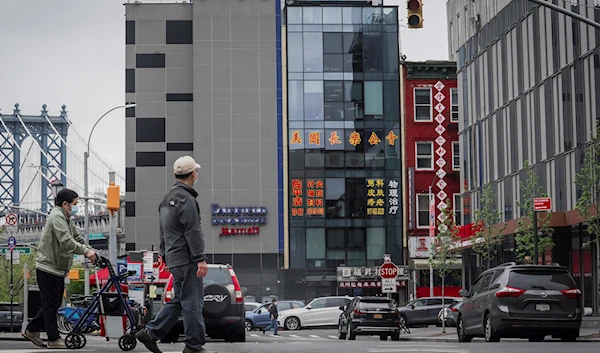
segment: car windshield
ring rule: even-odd
[[[577,287],[570,275],[566,271],[548,270],[543,270],[538,269],[534,270],[512,270],[509,277],[508,286],[526,290],[563,290]]]
[[[393,303],[391,301],[387,300],[364,300],[359,303],[359,308],[368,310],[373,309],[393,309],[394,307]]]
[[[204,285],[215,283],[224,284],[233,284],[231,276],[227,267],[212,267],[208,269],[207,274],[203,279]]]

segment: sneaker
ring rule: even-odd
[[[156,343],[158,341],[151,337],[147,329],[142,329],[136,333],[136,337],[138,341],[139,341],[149,350],[154,353],[162,353],[162,352],[158,347]]]
[[[48,341],[47,346],[48,349],[66,349],[66,347],[63,339],[61,338],[58,339],[53,341]]]
[[[26,330],[27,331],[21,333],[23,337],[33,343],[37,346],[45,348],[47,347],[45,342],[40,338],[40,333],[38,332],[33,332]]]
[[[193,349],[189,347],[186,345],[183,351],[183,353],[216,353],[216,351],[211,351],[207,350],[203,347],[202,347],[198,349]]]

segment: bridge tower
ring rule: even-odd
[[[66,142],[69,123],[67,116],[66,106],[62,104],[62,109],[59,116],[49,116],[46,104],[44,104],[40,115],[22,115],[17,102],[11,115],[0,114],[0,205],[12,205],[16,206],[20,204],[21,186],[20,172],[23,166],[30,165],[21,151],[22,143],[27,137],[31,137],[40,149],[40,159],[39,172],[42,176],[41,181],[41,203],[40,207],[42,212],[47,212],[52,199],[50,196],[51,192],[49,180],[59,180],[67,187],[66,169],[67,163],[67,149]],[[26,181],[28,185],[34,181]]]

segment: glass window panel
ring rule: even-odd
[[[362,23],[365,24],[380,24],[382,19],[382,8],[380,7],[363,7],[363,16]]]
[[[345,178],[326,178],[325,183],[325,192],[326,200],[338,200],[342,198],[345,194]]]
[[[308,150],[308,148],[305,152],[305,168],[312,168],[323,169],[325,165],[324,164],[324,153],[318,150]]]
[[[383,11],[385,23],[389,25],[398,25],[398,8],[384,7]]]
[[[429,224],[429,195],[425,194],[423,195],[417,195],[417,217],[418,227],[427,227]]]
[[[307,150],[310,149],[320,149],[324,148],[324,129],[318,129],[310,128],[306,127],[305,132],[305,139],[304,143]]]
[[[360,32],[344,32],[343,35],[343,45],[342,52],[348,54],[362,54],[363,40],[363,34]]]
[[[290,250],[290,268],[305,268],[306,251],[306,247],[305,230],[302,228],[297,228],[293,227],[295,228],[290,228],[290,242],[289,246]]]
[[[432,121],[432,111],[431,88],[415,88],[414,92],[415,106],[415,121]]]
[[[451,122],[458,122],[459,120],[459,110],[458,93],[458,89],[456,88],[452,88],[451,91]]]
[[[377,260],[381,259],[382,254],[386,254],[385,237],[386,235],[385,228],[381,227],[375,228],[367,228],[366,232],[367,252],[367,260]]]
[[[364,104],[362,103],[345,103],[344,112],[345,110],[344,114],[345,120],[353,121],[356,120],[360,120],[364,119]]]
[[[287,24],[301,24],[302,22],[302,8],[300,7],[287,7],[287,11],[286,15]]]
[[[305,169],[304,168],[305,154],[305,149],[295,149],[297,150],[290,149],[289,152],[289,158],[288,162],[290,166],[290,169],[301,170]]]
[[[333,120],[340,121],[344,119],[344,103],[340,102],[326,102],[324,105],[324,109],[325,119],[326,121],[330,120],[329,121]]]
[[[326,24],[342,24],[342,12],[340,7],[323,7],[323,23]]]
[[[299,72],[303,72],[303,56],[302,37],[302,33],[291,32],[287,36],[287,46],[288,54],[287,52],[288,67],[288,71],[292,73]]]
[[[303,35],[303,46],[306,50],[303,51],[304,59],[304,72],[323,72],[323,38],[322,33],[312,33],[304,32]]]
[[[363,64],[362,55],[360,54],[344,54],[343,57],[344,72],[363,72]]]
[[[416,165],[417,169],[433,169],[433,146],[432,142],[416,142],[416,157],[417,161]]]
[[[352,218],[365,218],[366,216],[366,201],[364,200],[360,200],[350,199],[347,201],[348,205],[347,209],[348,209],[346,218],[347,217]]]
[[[366,146],[365,157],[365,163],[366,167],[373,168],[385,168],[385,146],[386,142],[384,132],[383,130],[371,131],[367,130],[367,136],[365,136],[366,141],[365,142]]]
[[[345,200],[341,199],[343,200],[327,200],[325,201],[326,207],[326,217],[329,218],[345,218]]]
[[[344,81],[344,102],[362,102],[364,98],[363,95],[363,82],[357,81]]]
[[[362,12],[360,7],[344,7],[343,10],[343,24],[361,24]]]
[[[384,33],[384,54],[383,71],[386,73],[397,73],[399,65],[399,55],[398,38],[397,33]]]
[[[345,228],[327,228],[326,231],[327,244],[326,245],[327,249],[343,249],[346,247],[345,236]]]
[[[300,149],[304,149],[305,143],[304,134],[304,130],[302,129],[289,129],[288,134],[288,141],[289,149],[291,150]]]
[[[345,259],[345,251],[341,250],[329,250],[331,251],[327,251],[327,260],[342,260],[341,262],[343,263]]]
[[[383,86],[381,81],[368,81],[364,83],[365,110],[365,115],[383,115]]]
[[[347,248],[362,249],[366,248],[366,233],[364,228],[348,228],[347,231],[348,232],[347,237]]]
[[[321,24],[322,22],[322,18],[321,7],[303,7],[303,24]]]
[[[341,102],[344,100],[344,96],[343,81],[324,81],[324,97],[325,101],[332,102],[330,101],[337,102]]]
[[[304,114],[305,120],[311,121],[318,120],[323,120],[324,106],[323,85],[323,81],[304,81]]]
[[[304,24],[303,27],[303,31],[306,32],[323,32],[323,26],[319,24]]]
[[[394,145],[389,145],[387,138],[385,141],[386,170],[395,169],[401,169],[401,162],[400,164],[401,159],[400,148],[401,144],[399,138],[394,140]],[[395,136],[400,136],[400,131],[396,128],[397,129],[386,130],[383,132],[387,135],[391,130]]]
[[[347,199],[354,200],[359,200],[366,201],[366,196],[367,192],[366,187],[366,183],[364,178],[346,178],[346,191]]]
[[[300,120],[304,120],[304,96],[303,92],[304,90],[303,85],[303,81],[288,81],[288,119],[294,121]]]
[[[321,228],[306,228],[306,259],[325,259],[325,251],[326,247],[325,236],[325,229]]]
[[[385,120],[392,121],[396,122],[399,121],[399,108],[400,104],[399,99],[399,81],[384,81],[384,88],[383,92],[384,96],[384,112]]]
[[[326,151],[326,168],[336,169],[345,167],[344,166],[345,159],[344,155],[344,152],[335,151]]]
[[[365,252],[363,251],[347,251],[347,256],[346,265],[349,266],[365,266],[366,264]]]
[[[336,130],[326,130],[325,139],[324,143],[327,150],[344,150],[344,129],[338,129]],[[343,164],[343,157],[341,161],[337,162]]]
[[[340,73],[344,71],[344,56],[341,54],[324,54],[323,61],[323,68],[324,72],[340,72]]]
[[[363,33],[363,45],[364,47],[363,54],[364,72],[383,72],[383,33]]]
[[[337,54],[342,53],[342,33],[323,33],[323,53],[332,53]]]
[[[431,104],[431,89],[429,88],[415,88],[415,103],[418,104]]]

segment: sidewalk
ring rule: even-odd
[[[446,327],[446,333],[442,333],[442,328],[440,327],[430,326],[426,328],[411,328],[411,334],[402,333],[400,339],[406,341],[420,341],[443,342],[452,342],[450,343],[458,342],[458,339],[456,331],[456,327]],[[582,327],[580,331],[580,336],[577,341],[588,342],[600,342],[600,331],[598,328]],[[560,339],[555,339],[547,336],[546,341],[557,341]],[[522,341],[519,339],[503,339],[503,341]],[[479,340],[483,340],[483,338],[474,338],[475,341]]]

